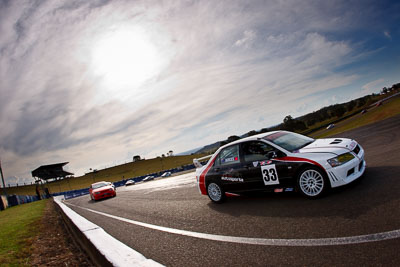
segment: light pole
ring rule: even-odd
[[[7,195],[8,197],[5,185],[3,173],[1,164],[1,160],[0,163],[0,173],[2,180],[3,186],[3,190],[4,194],[7,198]]]

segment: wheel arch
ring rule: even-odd
[[[328,174],[325,169],[320,166],[316,165],[317,164],[307,163],[303,163],[297,168],[294,174],[294,178],[296,179],[296,184],[297,182],[297,180],[301,172],[305,170],[307,168],[315,168],[319,170],[328,182],[327,185],[328,183],[329,188],[332,188],[331,182],[329,178]]]

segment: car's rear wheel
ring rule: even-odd
[[[327,189],[328,185],[327,180],[321,170],[314,167],[307,167],[300,172],[297,179],[298,188],[300,192],[304,195],[309,198],[317,198],[323,196]]]
[[[216,183],[209,183],[207,187],[207,193],[210,199],[215,203],[221,203],[225,201],[225,193],[223,189]]]

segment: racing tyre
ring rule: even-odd
[[[322,171],[314,167],[307,167],[300,172],[297,178],[297,185],[300,192],[305,196],[312,199],[318,198],[324,195],[327,190],[329,186],[326,177]]]
[[[209,197],[214,203],[219,203],[217,204],[224,202],[226,197],[225,194],[224,190],[216,183],[209,183],[207,187],[207,193]]]

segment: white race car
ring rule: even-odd
[[[279,192],[298,191],[310,198],[317,198],[324,194],[328,188],[333,188],[347,184],[361,177],[366,167],[363,148],[354,140],[343,138],[314,139],[295,133],[284,131],[275,131],[252,136],[238,140],[221,147],[213,154],[204,166],[199,162],[204,158],[192,160],[196,167],[196,176],[199,190],[201,194],[208,195],[213,202],[220,203],[224,201],[227,193],[239,194],[254,190]]]

